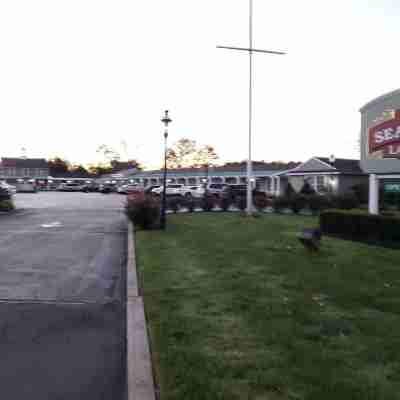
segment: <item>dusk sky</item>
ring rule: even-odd
[[[217,45],[248,46],[248,0],[156,0],[138,1],[70,0],[0,1],[0,108],[1,156],[19,156],[24,146],[29,157],[64,157],[74,163],[89,163],[97,161],[96,148],[104,143],[121,152],[122,158],[126,157],[122,143],[126,143],[128,157],[137,159],[148,167],[160,167],[163,151],[163,127],[160,119],[165,109],[171,110],[170,143],[185,137],[214,146],[222,161],[247,159],[248,57],[246,53],[217,49]],[[272,1],[254,0],[254,45],[258,48],[287,51],[285,57],[257,53],[254,57],[254,160],[303,161],[313,156],[359,157],[357,146],[360,128],[359,108],[375,97],[400,87],[397,49],[400,36],[400,3],[393,0],[305,0],[301,1],[287,0]]]

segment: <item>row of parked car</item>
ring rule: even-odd
[[[166,196],[182,196],[188,198],[201,198],[207,193],[208,195],[212,195],[219,198],[228,198],[232,200],[236,199],[238,197],[242,197],[246,196],[247,188],[247,184],[211,184],[213,183],[203,186],[186,186],[182,184],[170,184],[166,186]],[[163,192],[163,187],[159,186],[151,190],[151,193],[155,195],[161,195]],[[266,196],[265,192],[260,191],[256,189],[253,189],[253,195]]]

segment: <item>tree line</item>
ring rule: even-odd
[[[97,148],[96,152],[101,156],[102,161],[96,164],[90,164],[86,167],[81,164],[73,165],[65,159],[58,156],[48,160],[49,172],[52,177],[61,177],[65,176],[74,177],[97,177],[105,174],[116,173],[123,170],[130,169],[142,170],[144,167],[137,159],[130,159],[125,161],[121,161],[121,156],[116,150],[109,146],[103,144]],[[199,146],[196,141],[186,138],[181,138],[168,148],[166,153],[167,165],[168,169],[211,167],[217,165],[229,167],[239,167],[244,165],[246,161],[236,162],[226,162],[222,164],[219,163],[219,157],[213,146],[209,145],[205,145]],[[253,161],[253,167],[262,166],[272,170],[287,169],[293,168],[299,164],[298,162],[285,162],[279,161],[275,162]]]

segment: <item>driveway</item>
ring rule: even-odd
[[[78,400],[123,399],[125,379],[125,313],[124,309],[126,225],[122,210],[123,196],[96,194],[47,192],[34,194],[16,194],[16,205],[24,209],[21,213],[0,217],[0,387],[4,399]]]

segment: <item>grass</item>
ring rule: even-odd
[[[399,251],[331,238],[323,238],[322,250],[317,254],[309,254],[296,239],[299,229],[316,225],[318,220],[309,217],[266,215],[256,219],[250,219],[231,213],[168,216],[168,232],[138,231],[136,237],[138,266],[150,331],[157,381],[160,386],[162,400],[233,400],[237,399],[272,400],[291,399],[324,400],[336,399],[367,400],[385,400],[400,399],[400,286]]]

